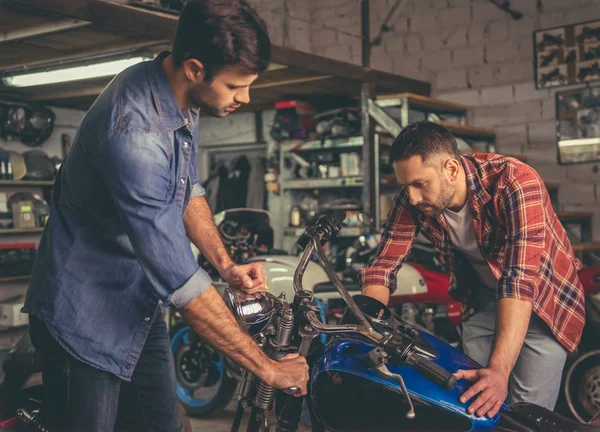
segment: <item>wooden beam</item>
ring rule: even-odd
[[[24,101],[42,101],[63,100],[82,97],[99,95],[107,85],[97,85],[78,89],[64,90],[55,90],[43,92],[38,92],[34,94],[22,96]]]
[[[319,81],[329,79],[333,77],[329,75],[323,76],[315,76],[303,78],[299,78],[283,80],[279,80],[269,81],[251,86],[251,89],[258,89],[271,88],[280,86],[291,85],[309,82]]]
[[[102,0],[14,0],[18,3],[57,14],[90,21],[108,28],[131,35],[140,35],[150,37],[154,39],[169,39],[173,37],[178,17],[174,15],[157,12]],[[333,76],[346,78],[361,82],[371,82],[376,84],[379,89],[391,92],[408,92],[424,95],[429,95],[431,90],[429,83],[385,72],[377,71],[340,61],[314,55],[290,48],[272,45],[272,62]]]
[[[11,29],[6,30],[0,33],[0,44],[13,41],[20,41],[35,37],[71,30],[88,26],[93,24],[89,22],[75,19],[62,19],[64,20],[53,21],[40,25],[30,27]]]

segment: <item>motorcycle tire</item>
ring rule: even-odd
[[[226,407],[231,400],[237,387],[237,380],[228,375],[224,356],[209,345],[199,341],[192,348],[189,337],[191,330],[184,322],[173,325],[170,332],[172,352],[174,357],[176,381],[176,390],[178,399],[187,414],[192,417],[206,418],[217,413]],[[216,388],[212,396],[205,398],[195,396],[194,392],[203,386],[198,375],[205,375],[209,375],[202,377],[205,384],[208,380]],[[213,362],[208,366],[206,362],[207,357]],[[197,369],[200,373],[194,372],[190,367]],[[202,355],[194,355],[198,352]]]

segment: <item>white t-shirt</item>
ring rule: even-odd
[[[498,281],[492,272],[488,263],[483,257],[476,241],[472,217],[469,210],[468,204],[465,204],[459,212],[454,212],[448,209],[443,212],[447,223],[452,243],[455,248],[465,254],[466,257],[476,272],[481,283],[488,288],[496,290],[498,286]]]

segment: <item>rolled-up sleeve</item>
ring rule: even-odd
[[[128,129],[109,136],[98,149],[94,159],[119,214],[134,251],[146,277],[158,295],[165,304],[180,308],[209,288],[212,282],[210,276],[200,268],[194,257],[183,225],[181,210],[172,198],[174,185],[171,173],[169,151],[157,135],[147,131],[134,129]]]
[[[368,267],[361,270],[358,276],[359,282],[363,288],[370,285],[386,286],[393,293],[396,289],[396,275],[410,252],[418,231],[415,213],[409,208],[408,195],[403,188],[396,195],[379,245],[375,257]]]
[[[503,192],[500,204],[503,209],[507,226],[504,267],[499,283],[498,298],[514,298],[532,302],[537,295],[537,280],[540,275],[540,268],[545,247],[546,224],[545,220],[543,186],[541,179],[533,173],[525,172],[520,174],[510,182]]]

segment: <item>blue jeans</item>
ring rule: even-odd
[[[74,358],[49,334],[43,322],[30,315],[30,333],[33,344],[41,357],[44,392],[41,411],[41,416],[51,431],[75,431],[98,432],[125,431],[145,431],[178,432],[184,429],[178,416],[174,369],[168,333],[162,317],[156,314],[141,355],[133,373],[131,382],[125,381],[110,373],[96,369]]]

